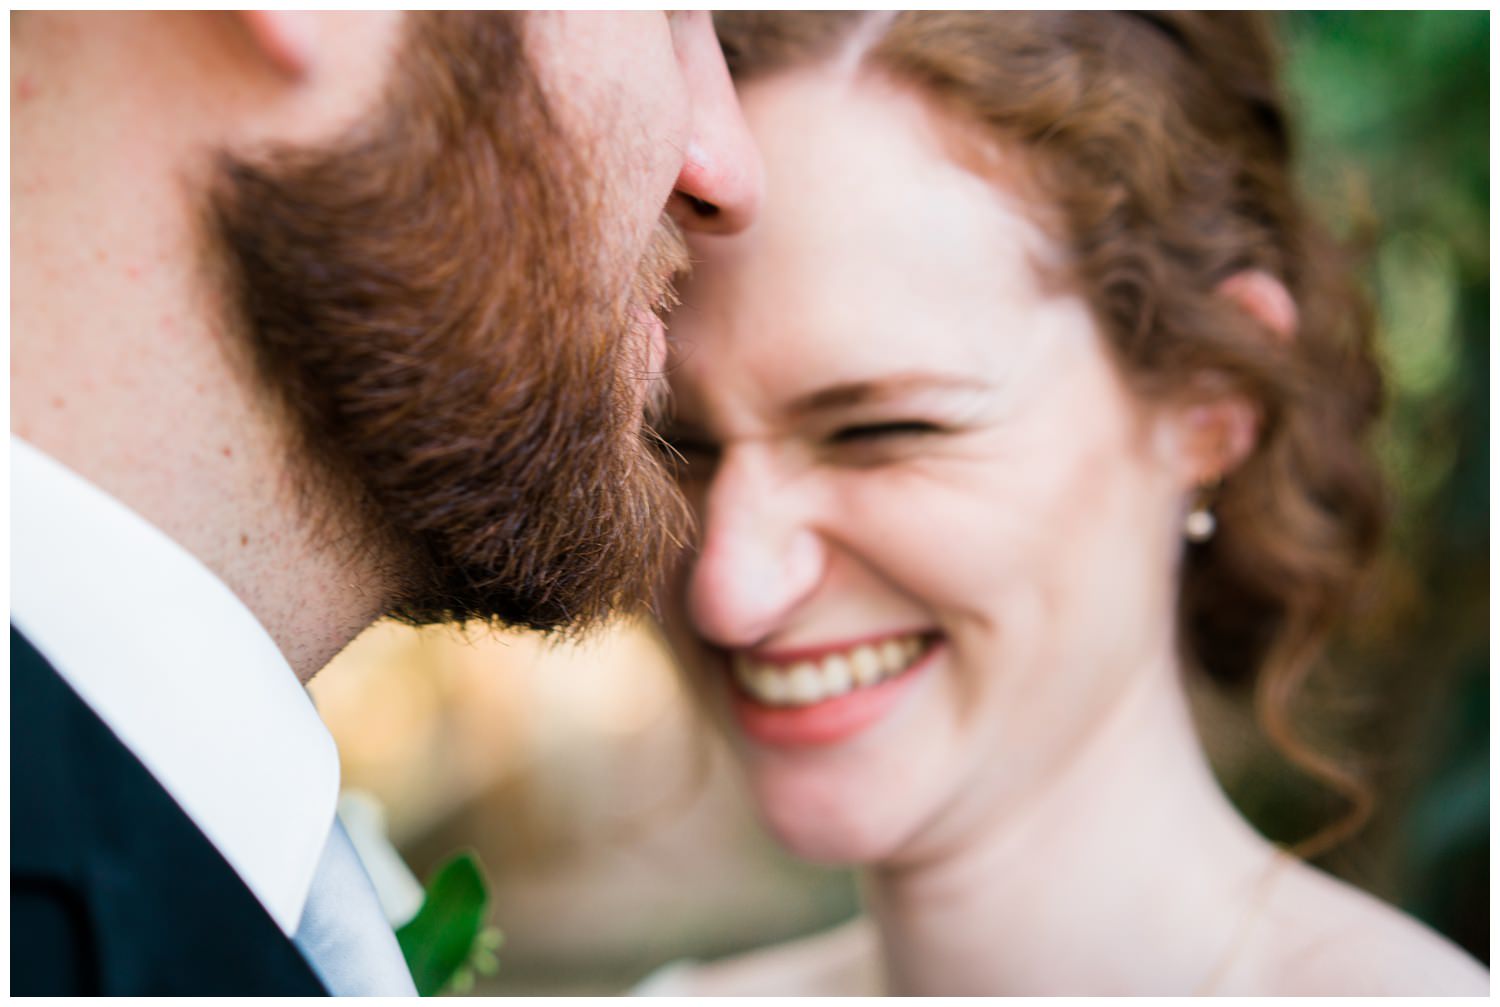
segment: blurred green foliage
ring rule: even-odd
[[[1387,381],[1387,414],[1375,443],[1389,480],[1392,512],[1389,544],[1370,593],[1334,660],[1357,673],[1341,677],[1336,705],[1358,723],[1344,738],[1363,756],[1382,805],[1370,827],[1325,865],[1397,902],[1487,960],[1489,943],[1489,596],[1489,12],[1297,12],[1281,15],[1289,96],[1295,113],[1306,189],[1337,233],[1365,252],[1368,287],[1379,311],[1379,345]],[[1279,820],[1272,794],[1241,801],[1266,832],[1296,834],[1307,822]]]

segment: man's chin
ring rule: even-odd
[[[225,157],[210,196],[212,239],[223,252],[232,326],[243,330],[265,387],[280,397],[305,456],[300,459],[320,511],[346,511],[391,573],[392,615],[413,624],[478,620],[546,630],[578,628],[642,604],[685,519],[685,509],[643,432],[647,411],[661,404],[659,367],[647,369],[665,338],[652,307],[673,303],[671,277],[687,266],[686,245],[664,213],[644,247],[607,244],[616,222],[602,211],[607,182],[561,130],[526,62],[523,34],[515,17],[423,14],[418,17],[384,107],[356,132],[318,147]],[[633,305],[646,306],[647,332],[636,332]]]

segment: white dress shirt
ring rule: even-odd
[[[148,770],[231,866],[287,937],[296,935],[334,825],[339,786],[338,751],[308,695],[273,640],[242,601],[198,559],[145,519],[45,454],[11,436],[12,622]],[[401,975],[410,986],[393,937],[387,938]]]

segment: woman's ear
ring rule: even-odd
[[[311,72],[315,62],[317,41],[317,18],[306,13],[286,11],[256,10],[238,12],[238,16],[248,30],[250,37],[264,57],[282,74],[294,80],[301,79]]]
[[[1186,404],[1178,408],[1173,419],[1182,478],[1186,486],[1209,486],[1236,470],[1253,451],[1260,436],[1263,418],[1260,407],[1244,393],[1234,390],[1223,374],[1200,375]],[[1284,283],[1263,270],[1244,270],[1222,281],[1217,291],[1265,328],[1277,342],[1285,344],[1295,338],[1299,322],[1298,309]]]
[[[1261,413],[1257,406],[1243,394],[1226,391],[1211,398],[1199,399],[1179,410],[1176,421],[1182,481],[1185,487],[1199,487],[1211,485],[1226,477],[1241,465],[1255,448],[1261,428]]]
[[[1260,270],[1244,270],[1229,277],[1219,284],[1218,292],[1228,298],[1242,310],[1264,326],[1283,344],[1295,338],[1299,323],[1299,313],[1295,302],[1283,283],[1267,272]]]

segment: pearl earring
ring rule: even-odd
[[[1204,543],[1213,537],[1217,528],[1217,521],[1211,507],[1211,499],[1216,483],[1212,486],[1205,485],[1199,489],[1193,507],[1186,516],[1183,527],[1185,539],[1194,543]]]

